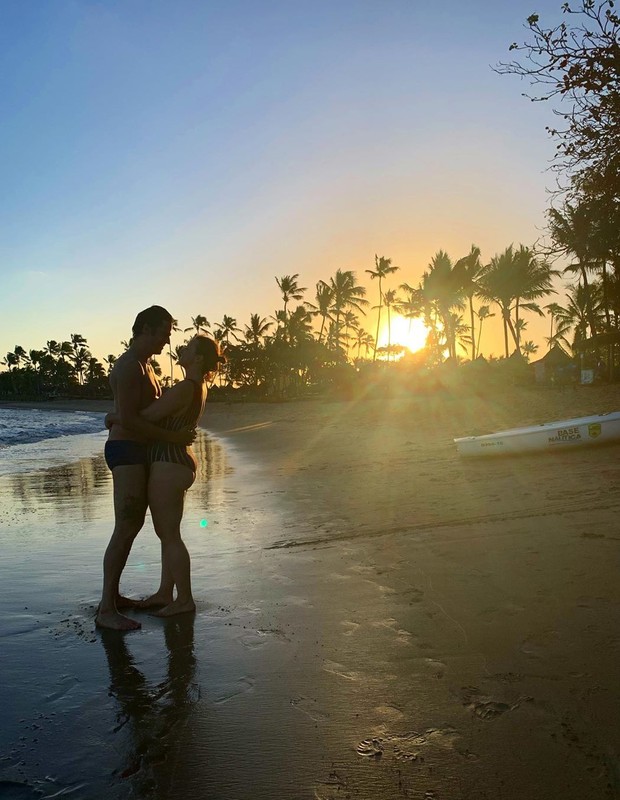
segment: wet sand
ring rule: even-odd
[[[202,798],[233,800],[317,798],[563,800],[620,797],[620,697],[616,676],[620,644],[620,599],[617,519],[620,445],[506,459],[462,460],[455,455],[452,437],[620,408],[617,387],[432,398],[399,396],[352,401],[208,406],[204,422],[212,437],[199,442],[205,472],[189,493],[184,532],[191,553],[198,610],[196,618],[162,621],[140,614],[144,630],[133,635],[99,634],[92,625],[103,549],[111,526],[110,479],[101,459],[0,481],[0,520],[4,534],[2,651],[8,670],[0,696],[4,710],[0,790],[8,797],[45,797],[63,791],[77,797]],[[140,595],[156,584],[159,553],[149,524],[133,551],[123,588]]]

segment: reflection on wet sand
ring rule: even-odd
[[[197,438],[194,443],[193,448],[198,464],[198,468],[195,482],[190,491],[195,503],[205,508],[212,508],[221,504],[223,496],[223,483],[212,479],[223,477],[233,471],[229,463],[224,449],[218,441],[211,438],[203,431],[199,431]]]
[[[0,475],[0,528],[3,534],[3,557],[0,566],[0,583],[3,588],[3,616],[0,626],[2,645],[2,675],[0,703],[4,713],[0,736],[0,797],[50,797],[56,794],[125,800],[129,797],[169,797],[165,790],[178,761],[178,741],[199,696],[193,617],[177,617],[164,621],[142,615],[144,634],[125,638],[113,632],[97,633],[94,628],[94,612],[100,585],[101,558],[113,525],[112,478],[101,455],[35,471]],[[201,502],[200,514],[213,519],[213,504],[224,493],[222,476],[231,471],[221,445],[201,431],[195,449],[200,467],[196,483],[189,492],[188,505]],[[145,595],[159,570],[159,547],[149,519],[126,568],[128,593]],[[208,549],[213,541],[199,527],[192,544]],[[192,535],[191,511],[187,534]]]
[[[131,783],[132,796],[143,798],[161,794],[162,787],[158,785],[174,767],[179,740],[179,731],[183,729],[192,708],[200,697],[199,687],[195,680],[197,665],[194,650],[194,615],[184,615],[164,621],[164,636],[167,653],[167,671],[163,681],[148,679],[138,667],[130,649],[131,641],[113,631],[101,631],[101,639],[107,659],[110,675],[110,695],[117,701],[117,724],[113,731],[114,737],[124,736],[126,741],[113,743],[115,750],[122,754],[122,762],[119,766],[116,776]]]
[[[75,462],[30,472],[9,475],[3,481],[5,488],[0,488],[0,496],[10,494],[18,511],[59,516],[87,522],[91,522],[100,506],[98,499],[105,494],[110,494],[110,512],[111,507],[112,477],[102,455],[92,457],[83,458]],[[212,478],[223,476],[231,471],[224,450],[218,441],[209,438],[204,431],[200,431],[193,447],[198,463],[197,477],[191,493],[202,507],[208,507],[222,499],[213,494],[222,491],[221,487],[213,487]]]
[[[6,478],[6,482],[19,511],[36,511],[37,515],[48,513],[67,515],[74,519],[78,508],[84,521],[91,521],[100,496],[105,492],[111,491],[111,475],[102,456],[81,459],[73,463],[51,467],[33,472],[10,475]]]

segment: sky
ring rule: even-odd
[[[153,303],[165,306],[184,328],[200,313],[214,325],[227,313],[243,328],[253,312],[268,318],[283,306],[275,277],[297,273],[312,302],[315,284],[342,269],[354,270],[375,306],[378,288],[363,271],[373,268],[376,253],[401,268],[384,288],[417,283],[435,253],[443,248],[455,261],[477,243],[484,263],[511,243],[533,244],[543,233],[553,176],[547,171],[555,148],[544,129],[552,120],[550,107],[523,98],[529,86],[514,76],[499,76],[491,66],[509,58],[509,43],[526,39],[525,19],[536,10],[545,26],[561,20],[561,0],[445,0],[226,0],[0,0],[0,159],[3,189],[0,199],[0,359],[18,343],[29,350],[80,332],[97,358],[119,353],[137,312]],[[496,320],[483,332],[482,352],[500,355],[504,347]],[[532,317],[525,335],[546,349],[547,323]],[[367,317],[364,327],[374,333],[374,319]]]

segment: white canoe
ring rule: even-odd
[[[459,455],[472,456],[519,453],[524,452],[562,449],[577,446],[620,441],[620,411],[611,413],[546,423],[539,425],[512,429],[484,435],[458,438],[454,439]]]

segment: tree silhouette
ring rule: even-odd
[[[382,289],[382,281],[389,275],[399,270],[398,266],[392,266],[391,259],[383,257],[379,257],[375,253],[375,270],[365,270],[370,275],[371,280],[378,279],[379,297],[379,303],[376,308],[378,309],[377,324],[375,339],[375,350],[372,361],[376,360],[376,343],[378,342],[380,329],[381,313],[384,297]]]

